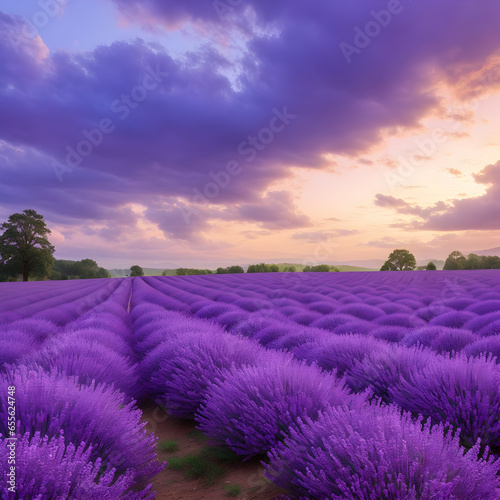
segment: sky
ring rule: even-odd
[[[29,208],[45,216],[58,259],[93,259],[106,268],[187,266],[216,267],[253,261],[315,263],[384,259],[396,248],[408,248],[419,260],[444,259],[453,250],[467,252],[500,247],[500,3],[469,0],[396,0],[363,2],[312,0],[28,0],[19,2],[0,0],[0,221]]]

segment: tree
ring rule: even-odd
[[[240,266],[236,265],[232,266],[231,266],[224,268],[219,267],[216,271],[216,274],[233,274],[244,273],[244,269]]]
[[[449,255],[444,264],[443,270],[460,270],[467,269],[467,260],[461,252],[457,251],[452,251]]]
[[[269,264],[262,263],[258,264],[250,265],[247,270],[247,273],[253,273],[272,272],[279,272],[279,267],[275,264]]]
[[[382,266],[380,270],[381,271],[397,271],[397,269],[395,265],[391,262],[388,259]]]
[[[53,254],[55,250],[46,237],[52,233],[47,227],[43,217],[34,210],[28,209],[10,216],[7,222],[0,226],[4,231],[0,238],[0,263],[3,268],[3,274],[13,275],[22,274],[24,281],[28,281],[30,274],[39,277],[44,277],[50,274],[54,261]]]
[[[130,275],[131,277],[135,277],[144,276],[144,272],[142,268],[138,265],[132,265],[130,269]]]
[[[182,268],[178,268],[177,270],[176,268],[176,275],[180,276],[191,275],[198,275],[213,274],[213,271],[206,269],[183,268]]]
[[[320,265],[312,266],[306,266],[304,267],[303,272],[339,272],[339,269],[334,266],[332,266],[325,264],[318,264]]]
[[[383,265],[380,270],[383,271],[405,271],[414,270],[416,266],[416,260],[414,256],[408,250],[404,249],[395,249],[389,256],[387,260]]]
[[[438,269],[437,268],[435,264],[432,261],[428,263],[425,269],[428,270],[434,271]]]
[[[56,259],[51,273],[48,279],[55,280],[82,279],[111,278],[110,272],[105,269],[98,266],[97,262],[91,259],[84,259],[80,261],[64,260]]]
[[[290,265],[292,266],[286,267],[284,267],[283,272],[296,272],[296,266]]]

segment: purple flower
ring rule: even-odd
[[[186,418],[193,418],[195,412],[203,400],[208,386],[211,382],[224,379],[231,368],[238,368],[255,363],[265,350],[246,338],[235,336],[215,330],[204,334],[196,332],[186,334],[162,343],[153,351],[146,356],[138,368],[143,384],[143,390],[169,410],[173,415]]]
[[[405,409],[431,418],[433,422],[447,422],[457,429],[461,430],[460,436],[465,446],[472,447],[480,438],[482,449],[486,446],[500,446],[500,373],[494,360],[488,360],[483,357],[477,358],[458,355],[454,358],[434,357],[427,365],[414,370],[388,390],[390,395],[395,402]]]
[[[120,475],[132,469],[136,481],[150,478],[162,469],[162,465],[155,461],[156,456],[154,435],[147,435],[141,420],[141,411],[135,408],[133,403],[127,403],[123,394],[109,386],[103,385],[80,386],[75,377],[68,377],[56,372],[47,373],[40,368],[33,370],[23,367],[19,367],[7,374],[0,374],[0,435],[7,437],[7,388],[12,385],[16,387],[16,404],[17,432],[21,435],[28,433],[31,439],[38,431],[42,438],[46,436],[51,439],[63,434],[66,444],[73,443],[77,448],[82,442],[92,447],[90,460],[94,461],[100,458],[103,465],[114,467]]]
[[[29,432],[18,438],[14,445],[16,458],[16,486],[15,495],[9,493],[8,475],[9,470],[8,459],[12,441],[0,438],[0,496],[5,499],[35,499],[44,500],[64,498],[77,498],[83,500],[93,500],[111,498],[117,498],[131,500],[153,500],[155,496],[150,485],[138,491],[131,490],[135,485],[133,470],[127,470],[115,479],[115,468],[103,466],[100,458],[91,461],[92,447],[83,442],[76,446],[72,443],[66,444],[63,435],[50,439],[46,436],[42,438],[36,431],[32,437]]]
[[[464,455],[457,438],[444,435],[442,425],[430,429],[429,424],[422,426],[422,420],[413,421],[408,414],[402,415],[397,407],[379,407],[375,405],[351,409],[341,406],[324,409],[316,421],[309,418],[298,418],[298,423],[290,428],[290,436],[268,453],[270,461],[266,466],[266,476],[292,493],[307,498],[397,499],[436,498],[461,498],[471,500],[497,499],[496,489],[500,484],[496,475],[499,461],[478,459],[478,446]]]
[[[238,454],[250,456],[267,452],[287,435],[289,426],[296,422],[298,417],[308,417],[315,419],[320,411],[330,405],[336,405],[359,401],[348,394],[342,383],[338,381],[333,374],[322,373],[319,368],[307,365],[277,352],[268,352],[265,356],[261,354],[258,365],[231,370],[223,382],[214,382],[208,389],[205,402],[201,406],[195,418],[199,423],[200,430],[213,439],[225,443]]]

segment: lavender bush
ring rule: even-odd
[[[4,499],[14,500],[35,499],[43,500],[69,498],[87,500],[119,498],[129,500],[152,500],[156,497],[150,485],[137,491],[133,489],[135,485],[133,470],[128,470],[116,478],[114,468],[103,467],[100,457],[91,462],[92,449],[82,442],[78,447],[72,443],[66,444],[62,435],[49,440],[47,436],[42,439],[37,431],[32,437],[28,432],[15,442],[16,458],[16,489],[14,495],[8,491],[8,458],[10,450],[9,441],[0,438],[0,496]]]
[[[103,465],[114,467],[119,475],[127,473],[127,469],[133,471],[135,481],[151,478],[163,467],[155,461],[155,436],[147,436],[140,421],[141,412],[134,407],[133,403],[127,403],[123,394],[105,385],[80,386],[75,378],[62,375],[56,372],[46,373],[40,368],[32,370],[22,366],[5,375],[0,374],[0,436],[7,437],[7,387],[12,385],[16,387],[16,404],[17,432],[22,435],[28,434],[30,440],[38,431],[42,438],[46,436],[51,439],[63,434],[66,444],[72,443],[77,447],[83,442],[87,446],[92,446],[90,460],[94,461],[100,458]]]
[[[482,447],[500,447],[500,372],[494,360],[481,357],[477,358],[460,356],[454,358],[435,357],[418,370],[414,370],[389,390],[390,395],[397,404],[408,410],[431,418],[433,422],[447,422],[460,431],[460,437],[465,446],[472,448],[480,438]]]
[[[237,453],[248,457],[267,452],[287,435],[289,426],[296,422],[298,417],[309,417],[315,420],[319,411],[330,405],[340,405],[352,400],[341,382],[337,381],[334,375],[322,373],[317,367],[307,365],[278,353],[268,353],[258,365],[231,370],[224,381],[210,385],[207,391],[206,400],[201,406],[195,418],[199,423],[200,430],[213,439],[224,443]]]
[[[421,420],[413,421],[408,414],[401,415],[398,408],[371,406],[353,409],[341,406],[324,410],[316,421],[299,417],[297,426],[292,426],[289,438],[269,452],[270,464],[265,464],[266,476],[292,493],[308,498],[394,499],[455,498],[474,500],[495,499],[500,482],[496,475],[499,461],[478,459],[478,446],[464,455],[457,439],[444,434],[442,425],[430,429],[429,423],[423,426]]]
[[[238,369],[256,362],[263,350],[253,342],[245,338],[234,336],[216,330],[211,332],[207,331],[203,336],[198,333],[187,333],[170,341],[163,342],[159,348],[145,358],[139,367],[144,385],[144,390],[150,394],[175,416],[187,418],[194,418],[194,414],[203,400],[208,387],[211,382],[220,381],[224,379],[231,368]]]

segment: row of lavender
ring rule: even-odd
[[[155,438],[147,435],[140,421],[141,415],[133,400],[137,383],[135,354],[130,347],[131,333],[127,309],[131,291],[131,280],[95,280],[76,283],[55,283],[50,288],[34,282],[33,287],[20,286],[3,289],[0,336],[0,497],[7,499],[28,499],[79,498],[83,499],[154,498],[155,494],[147,483],[163,466],[155,461]],[[11,435],[8,417],[11,412],[16,415],[15,435]],[[9,467],[15,462],[14,476]]]
[[[368,285],[343,293],[341,283],[322,278],[322,293],[282,288],[281,277],[258,276],[238,287],[241,277],[231,276],[219,280],[147,278],[134,282],[132,309],[134,348],[141,358],[139,365],[143,397],[152,398],[178,416],[196,419],[204,432],[244,456],[268,453],[267,475],[296,495],[314,498],[428,498],[435,496],[455,498],[496,498],[498,461],[488,457],[490,446],[497,452],[500,446],[500,373],[494,359],[468,357],[463,354],[439,355],[429,348],[407,346],[355,332],[356,316],[351,314],[351,329],[340,332],[299,325],[283,313],[283,294],[293,295],[307,304],[327,301],[328,292],[340,303],[350,292],[349,304],[365,305],[359,300],[353,300],[352,293],[367,294]],[[454,297],[457,315],[466,308],[495,298],[499,275],[481,274],[467,284],[486,300]],[[392,290],[384,290],[380,282],[371,295],[388,301],[411,300]],[[436,285],[425,290],[435,302],[426,299],[427,307],[444,300]],[[463,328],[437,324],[451,337],[462,334]],[[484,309],[481,313],[466,310],[468,321],[496,312]],[[405,336],[423,328],[420,323],[406,326]],[[255,340],[272,348],[287,348],[288,352],[256,347]],[[320,279],[299,286],[319,289]],[[408,292],[407,274],[403,273],[401,286]]]
[[[438,356],[431,350],[409,347],[373,334],[377,328],[402,328],[405,337],[425,328],[419,321],[428,322],[451,311],[471,313],[461,325],[433,325],[455,342],[454,333],[480,334],[466,327],[469,320],[481,321],[492,330],[484,339],[495,339],[499,276],[494,272],[458,273],[442,282],[443,273],[409,273],[361,275],[330,275],[307,278],[284,275],[232,276],[134,279],[132,295],[129,280],[109,280],[105,283],[83,282],[78,286],[34,290],[29,298],[16,297],[15,288],[0,289],[2,325],[0,336],[8,346],[15,337],[31,347],[10,352],[9,362],[16,361],[18,368],[6,367],[5,383],[19,386],[18,430],[25,433],[17,448],[26,476],[24,496],[51,498],[51,488],[84,498],[142,498],[152,494],[143,482],[162,466],[154,463],[154,440],[145,436],[130,396],[143,401],[153,398],[178,416],[196,418],[205,432],[243,455],[269,453],[268,476],[294,493],[311,498],[340,497],[406,498],[447,494],[470,498],[494,498],[496,463],[475,460],[478,454],[486,456],[484,446],[498,447],[498,370],[493,360]],[[399,412],[401,407],[430,418],[424,427]],[[107,441],[111,410],[124,419]],[[402,322],[402,316],[419,318],[398,326],[375,323],[381,317]],[[312,326],[317,319],[344,319],[337,325]],[[383,312],[370,320],[358,317],[368,313],[365,305]],[[48,455],[47,468],[35,473],[37,462]],[[379,325],[352,335],[357,324]],[[290,352],[279,352],[259,347],[255,340],[268,347],[285,348]],[[461,433],[444,436],[448,422]],[[313,313],[321,315],[309,322],[296,316]],[[69,407],[63,408],[63,394],[72,394]],[[6,406],[3,399],[1,420],[6,421]],[[471,450],[463,457],[459,443]],[[30,315],[39,319],[18,320]],[[335,443],[326,437],[336,435]],[[436,396],[430,401],[428,391]]]
[[[213,319],[233,331],[249,336],[254,336],[270,347],[293,347],[318,338],[325,340],[324,329],[337,334],[358,333],[409,347],[418,344],[429,347],[440,353],[462,352],[467,355],[492,354],[500,358],[500,273],[496,271],[477,271],[468,274],[461,272],[437,273],[399,273],[397,277],[386,273],[325,275],[302,278],[303,274],[295,276],[291,273],[271,276],[255,275],[252,280],[236,275],[230,277],[220,276],[218,280],[202,276],[165,280],[150,278],[144,279],[154,290],[150,290],[151,300],[167,308],[191,313],[203,318]],[[356,286],[358,281],[364,284]]]

